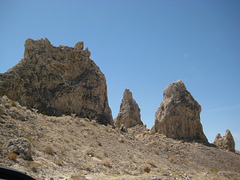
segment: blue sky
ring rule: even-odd
[[[236,148],[240,150],[240,94],[240,12],[240,0],[203,0],[199,1],[189,0],[172,0],[168,1],[158,0],[92,0],[86,1],[68,0],[64,1],[48,0],[0,0],[0,73],[5,72],[20,61],[24,52],[24,43],[27,38],[38,39],[47,37],[54,46],[62,45],[73,46],[79,41],[83,41],[92,53],[91,57],[105,74],[107,81],[109,102],[114,119],[118,114],[123,93],[125,88],[130,89],[141,110],[142,121],[150,128],[154,125],[155,113],[163,98],[163,91],[167,85],[180,79],[184,82],[187,88],[202,107],[201,120],[204,131],[210,142],[212,143],[217,133],[224,135],[226,129],[230,129],[235,139]]]

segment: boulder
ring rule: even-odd
[[[215,139],[213,144],[223,149],[229,150],[230,151],[235,152],[235,142],[233,137],[230,131],[230,130],[227,129],[225,135],[226,136],[221,137],[220,133],[218,133]]]
[[[77,43],[74,48],[65,46],[55,47],[46,39],[35,40],[27,39],[25,43],[25,48],[24,57],[17,65],[10,69],[5,73],[0,75],[0,96],[6,95],[10,98],[18,102],[23,106],[36,109],[41,113],[48,115],[60,116],[64,114],[68,115],[72,114],[76,114],[77,116],[96,120],[100,123],[113,125],[112,113],[108,103],[106,79],[104,75],[94,61],[89,58],[91,52],[87,49],[83,51],[83,42]]]
[[[6,155],[7,153],[11,152],[15,153],[19,155],[19,157],[23,158],[25,160],[32,160],[32,157],[31,144],[27,139],[23,138],[15,138],[17,139],[12,139],[8,141],[5,144],[4,142],[3,148]]]
[[[202,125],[200,121],[200,117],[201,107],[186,88],[184,84],[181,80],[177,80],[179,81],[173,83],[169,85],[165,88],[163,96],[163,100],[155,114],[155,123],[150,132],[157,132],[165,135],[168,137],[179,139],[183,139],[193,141],[199,141],[205,143],[209,143],[205,135],[204,136]]]
[[[133,127],[139,124],[139,125],[143,125],[142,121],[141,120],[140,109],[138,105],[134,99],[133,98],[132,94],[129,89],[126,89],[124,92],[122,101],[120,107],[120,111],[118,115],[114,120],[116,127],[120,128],[123,125],[127,128]]]

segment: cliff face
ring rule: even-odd
[[[83,42],[78,42],[74,48],[65,46],[55,47],[46,39],[36,40],[28,39],[25,43],[25,48],[24,57],[17,65],[10,69],[5,74],[0,74],[0,96],[6,95],[10,98],[18,101],[21,105],[36,109],[41,113],[48,115],[52,115],[59,116],[63,114],[75,114],[80,117],[85,117],[91,119],[96,119],[99,123],[106,124],[113,124],[111,109],[109,107],[108,103],[106,79],[104,75],[99,68],[89,57],[91,54],[87,48],[83,51]]]

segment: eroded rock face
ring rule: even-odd
[[[213,144],[214,144],[219,147],[223,149],[229,150],[230,151],[235,152],[235,142],[233,137],[230,131],[230,130],[227,129],[225,135],[226,136],[220,137],[222,136],[218,133],[215,139]]]
[[[120,107],[120,111],[117,117],[114,121],[116,126],[116,127],[120,128],[122,124],[123,126],[124,124],[125,128],[129,128],[138,125],[136,124],[143,125],[142,121],[141,120],[140,109],[138,105],[134,99],[133,98],[132,94],[129,89],[126,89],[124,92],[122,101]]]
[[[74,48],[65,46],[55,47],[46,39],[36,40],[28,39],[25,43],[25,48],[24,57],[17,65],[10,69],[5,73],[0,75],[0,96],[6,95],[10,98],[18,101],[21,105],[37,109],[42,114],[59,116],[63,114],[75,114],[81,117],[86,117],[90,119],[94,119],[103,124],[113,124],[112,115],[108,103],[106,79],[104,75],[99,68],[89,57],[91,54],[87,47],[84,51],[83,48],[83,42],[77,43]]]
[[[181,139],[193,140],[202,142],[207,143],[208,141],[205,135],[204,135],[202,126],[200,121],[200,117],[201,107],[198,103],[187,90],[184,84],[180,79],[178,81],[168,85],[164,91],[163,97],[163,101],[160,105],[155,114],[155,124],[151,131],[160,133],[172,138]]]

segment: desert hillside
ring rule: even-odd
[[[1,126],[0,137],[0,165],[13,168],[26,173],[37,179],[139,179],[200,179],[240,179],[240,154],[238,151],[234,153],[226,150],[220,149],[212,145],[205,145],[200,143],[175,140],[159,134],[151,134],[149,130],[144,126],[138,125],[132,128],[124,129],[120,130],[109,125],[105,126],[98,123],[94,120],[90,120],[86,118],[79,118],[74,115],[57,117],[44,115],[36,112],[38,110],[29,109],[23,107],[18,103],[4,96],[0,98],[0,120]],[[29,142],[30,148],[23,143],[18,152],[8,152],[7,145],[17,139],[21,142]],[[17,146],[21,146],[20,142]]]
[[[163,100],[155,114],[155,125],[149,130],[142,123],[140,109],[130,90],[125,89],[118,116],[113,120],[108,101],[106,79],[98,66],[90,58],[91,54],[88,48],[84,48],[84,42],[79,42],[73,47],[64,46],[54,47],[47,38],[38,40],[27,39],[25,43],[25,50],[23,59],[16,65],[5,73],[0,73],[0,166],[14,168],[40,180],[48,179],[52,180],[59,179],[93,179],[97,180],[112,179],[144,179],[148,180],[171,179],[240,179],[240,153],[235,150],[235,142],[229,129],[224,137],[218,134],[213,144],[209,143],[204,133],[200,118],[201,106],[194,98],[181,80],[168,84],[163,93]]]

